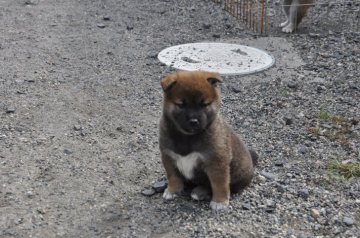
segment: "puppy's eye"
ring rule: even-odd
[[[210,103],[212,102],[201,102],[200,105],[202,107],[206,107],[212,104]]]
[[[186,105],[187,104],[183,101],[179,102],[175,102],[175,105],[179,108],[184,108]]]

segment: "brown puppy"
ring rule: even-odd
[[[191,197],[196,200],[201,200],[212,194],[211,208],[217,210],[226,208],[229,204],[230,192],[236,193],[240,191],[250,183],[254,174],[254,166],[256,154],[249,151],[243,142],[223,120],[219,113],[221,101],[220,94],[217,84],[223,82],[218,74],[207,72],[195,71],[197,72],[179,72],[168,76],[160,82],[164,92],[163,114],[160,123],[160,147],[162,158],[168,181],[168,187],[163,194],[163,198],[169,200],[175,198],[184,188],[184,184],[190,182],[196,186],[192,191]]]

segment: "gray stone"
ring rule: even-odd
[[[270,213],[272,213],[276,210],[274,208],[266,207],[265,210],[265,212]]]
[[[203,26],[204,29],[210,29],[212,25],[209,23],[204,23]]]
[[[298,195],[304,199],[308,199],[309,195],[309,193],[308,189],[301,189],[298,193]]]
[[[154,192],[160,193],[164,191],[166,189],[167,185],[167,181],[165,180],[161,180],[156,182],[152,185],[152,188],[156,191]]]
[[[151,196],[155,194],[156,193],[154,189],[150,188],[148,188],[141,191],[141,193],[142,195],[147,196]]]
[[[305,146],[301,146],[298,151],[299,153],[304,154],[308,152],[308,148]]]
[[[276,208],[276,202],[272,200],[267,200],[266,202],[266,206],[269,208]]]
[[[348,217],[344,217],[343,220],[344,224],[348,226],[352,226],[354,224],[354,220],[352,218]]]
[[[37,4],[37,0],[25,0],[24,3],[24,5],[36,5]]]
[[[275,166],[282,167],[283,167],[284,163],[282,160],[278,160],[275,162]]]
[[[231,88],[234,93],[241,93],[242,91],[240,87],[234,86]]]
[[[323,123],[325,124],[322,124],[322,127],[329,129],[332,129],[332,125],[327,123]]]
[[[285,190],[284,186],[280,185],[282,184],[277,184],[276,188],[278,192],[283,193],[285,192]]]
[[[249,203],[243,203],[242,205],[242,209],[245,210],[250,210],[251,208],[251,204]]]
[[[15,113],[16,109],[13,107],[11,106],[6,109],[6,113],[9,113],[7,114],[11,113]]]
[[[317,209],[313,208],[310,210],[310,212],[311,216],[315,219],[318,219],[320,217],[320,213]]]
[[[73,129],[74,127],[74,130],[78,131],[82,129],[83,128],[79,125],[74,125]]]
[[[26,194],[28,198],[33,198],[34,196],[34,195],[32,191],[28,191]]]
[[[287,116],[284,117],[285,125],[289,125],[293,124],[293,119],[291,118],[293,117]]]
[[[287,86],[292,89],[296,89],[298,86],[298,84],[297,83],[293,81],[289,81],[288,83],[287,81]]]
[[[66,150],[65,148],[63,152],[67,155],[69,155],[73,153],[74,152],[70,149],[66,148]]]
[[[268,179],[269,180],[275,180],[276,178],[276,177],[273,173],[267,172],[263,170],[263,171],[260,172],[260,176],[261,175]]]

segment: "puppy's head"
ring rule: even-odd
[[[164,115],[172,121],[180,132],[187,135],[194,135],[203,131],[212,123],[216,116],[220,107],[220,93],[217,84],[222,82],[221,78],[218,74],[214,73],[199,71],[193,72],[178,72],[164,78],[161,83],[164,93]]]

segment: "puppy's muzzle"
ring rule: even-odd
[[[194,128],[198,128],[200,125],[200,124],[199,120],[195,118],[191,118],[189,121],[189,123],[190,127]]]

